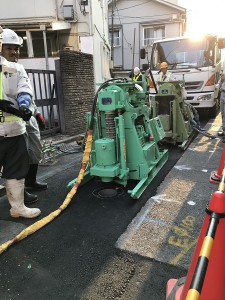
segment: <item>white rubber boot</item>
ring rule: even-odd
[[[40,215],[41,211],[37,208],[29,208],[24,205],[24,179],[16,180],[18,179],[8,179],[10,180],[6,180],[6,185],[5,183],[7,197],[9,202],[11,206],[10,213],[12,217],[16,218],[20,217],[29,218],[34,218]]]

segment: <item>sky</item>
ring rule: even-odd
[[[216,34],[225,37],[225,0],[214,0],[210,1],[202,0],[178,0],[178,5],[187,8],[187,34],[196,36],[201,35],[207,33],[212,34]]]

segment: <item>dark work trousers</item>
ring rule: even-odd
[[[27,174],[29,167],[29,157],[27,147],[27,138],[25,134],[13,137],[6,137],[0,136],[0,171],[3,166],[3,169],[2,178],[9,179],[24,179]]]

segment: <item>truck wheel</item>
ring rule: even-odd
[[[210,111],[210,116],[211,118],[215,118],[217,116],[218,112],[218,102],[216,102],[216,103],[212,108]]]

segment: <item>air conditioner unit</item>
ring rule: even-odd
[[[74,12],[73,5],[63,5],[63,16],[65,20],[74,20]]]
[[[80,5],[86,5],[84,6],[88,5],[88,0],[81,0],[80,3]]]

